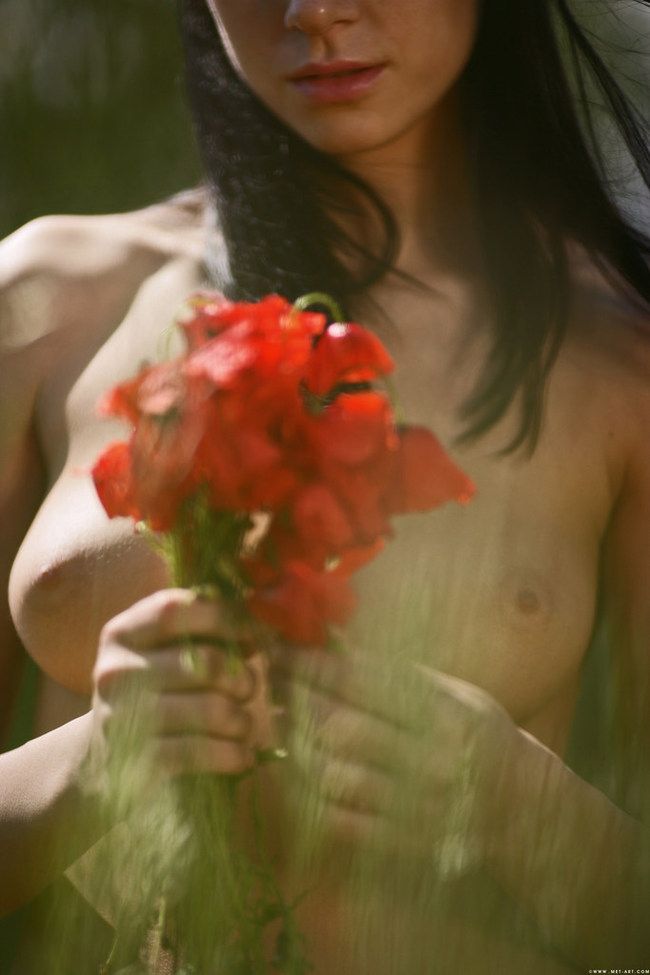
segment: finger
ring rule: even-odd
[[[146,651],[138,651],[119,646],[115,646],[101,654],[94,671],[95,684],[102,697],[107,698],[119,694],[125,681],[135,684],[140,681],[146,686],[167,692],[200,690],[211,687],[239,702],[249,701],[256,694],[257,682],[254,655],[246,661],[236,659],[211,645],[191,645],[191,648],[175,646]],[[191,652],[188,660],[188,648]]]
[[[413,749],[413,744],[409,735],[397,727],[366,713],[340,706],[332,710],[326,719],[317,728],[315,735],[315,743],[316,747],[334,756],[350,760],[364,766],[368,766],[387,772],[394,771],[403,762],[403,756],[408,755]]]
[[[253,749],[239,742],[198,735],[171,735],[160,737],[157,742],[158,760],[161,768],[169,775],[196,774],[206,773],[230,775],[239,775],[251,769],[256,761]]]
[[[326,829],[326,839],[331,845],[329,851],[334,866],[340,862],[341,857],[353,852],[357,856],[359,850],[382,854],[386,851],[381,841],[386,828],[377,814],[363,810],[332,803],[328,807],[325,823]]]
[[[410,732],[370,711],[350,706],[344,701],[330,697],[319,688],[295,686],[290,708],[287,712],[286,724],[301,741],[308,739],[314,746],[328,753],[391,773],[398,771],[406,758],[416,750],[417,742]]]
[[[245,660],[206,644],[194,644],[189,647],[173,647],[150,651],[146,655],[148,661],[161,686],[167,691],[198,688],[210,686],[236,701],[243,702],[251,700],[257,692],[259,682],[255,662],[260,654],[251,655]]]
[[[165,735],[184,734],[206,734],[220,739],[247,740],[251,736],[252,718],[249,712],[226,697],[217,693],[203,693],[165,694],[160,696],[156,710],[157,720],[161,733]]]
[[[372,813],[384,812],[388,805],[389,780],[363,766],[347,761],[339,760],[329,755],[320,765],[318,779],[318,789],[328,801],[340,806],[361,812]]]
[[[182,589],[170,589],[157,592],[147,597],[114,618],[105,626],[104,635],[109,641],[121,643],[136,649],[146,649],[165,645],[183,637],[203,637],[226,643],[245,639],[248,634],[242,634],[240,627],[235,627],[218,601],[199,596],[190,590]]]
[[[416,662],[413,666],[415,671],[423,679],[435,705],[446,706],[449,710],[462,711],[466,712],[471,711],[477,714],[496,711],[507,716],[507,712],[500,702],[482,687],[458,677]]]
[[[292,688],[303,687],[319,692],[324,699],[329,698],[332,703],[343,703],[394,726],[407,729],[412,727],[414,714],[419,710],[412,705],[422,697],[422,680],[408,682],[402,669],[388,668],[383,661],[381,667],[367,655],[310,650],[288,651],[281,655],[276,653],[272,660],[272,673],[275,683],[284,697],[293,696]],[[414,689],[409,686],[414,683],[418,684]]]
[[[328,848],[328,861],[331,854],[331,864],[337,863],[341,854],[347,855],[348,844],[352,844],[358,854],[360,848],[368,851],[371,845],[375,846],[379,836],[386,828],[389,821],[383,814],[382,808],[384,804],[380,789],[371,785],[362,774],[354,768],[332,763],[317,776],[315,768],[304,768],[292,766],[292,773],[288,788],[297,806],[304,810],[311,810],[315,818],[314,825],[318,831],[321,840]]]
[[[300,776],[330,801],[356,808],[376,811],[387,808],[388,802],[387,797],[394,788],[391,778],[387,772],[375,765],[368,764],[347,753],[337,754],[326,747],[316,737],[304,739],[288,752]]]
[[[274,685],[279,689],[281,699],[294,697],[293,689],[304,690],[319,695],[318,701],[328,711],[337,703],[357,704],[363,710],[372,710],[369,699],[368,688],[363,686],[358,671],[356,671],[350,658],[317,650],[311,651],[287,651],[281,658],[276,655],[271,662],[271,673]]]

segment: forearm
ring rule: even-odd
[[[635,878],[637,865],[650,855],[649,829],[618,808],[601,792],[574,774],[555,754],[522,731],[522,750],[506,800],[510,809],[504,814],[504,828],[490,858],[489,868],[498,882],[534,915],[549,941],[579,964],[588,967],[623,967],[648,963],[650,956],[649,906]]]
[[[103,829],[98,803],[81,788],[81,772],[87,755],[91,725],[91,715],[87,714],[11,752],[0,755],[0,856],[3,868],[0,889],[0,914],[8,913],[31,899],[102,835]]]

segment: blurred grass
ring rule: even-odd
[[[181,56],[172,0],[0,0],[0,237],[33,217],[44,213],[121,211],[137,207],[193,184],[201,174],[184,98]]]

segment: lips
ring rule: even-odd
[[[312,102],[321,103],[343,102],[357,99],[374,88],[385,68],[386,64],[372,64],[350,61],[336,61],[336,62],[308,64],[289,76],[288,80],[298,92]]]

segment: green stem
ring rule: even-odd
[[[260,801],[258,777],[254,776],[251,793],[254,841],[259,862],[259,875],[267,890],[268,904],[277,910],[277,916],[282,918],[284,933],[288,938],[290,946],[290,953],[286,960],[290,967],[281,969],[288,974],[291,972],[304,973],[311,969],[301,949],[301,940],[294,916],[294,909],[307,893],[306,891],[291,903],[287,902],[277,882],[274,869],[268,853],[268,837],[265,830]]]
[[[115,957],[119,939],[119,934],[116,932],[111,946],[109,954],[104,963],[100,966],[99,975],[109,975],[112,964]]]
[[[340,307],[334,299],[326,293],[312,292],[297,299],[294,303],[294,309],[299,312],[305,311],[314,304],[324,305],[330,311],[333,322],[341,322],[343,319],[343,313]]]

